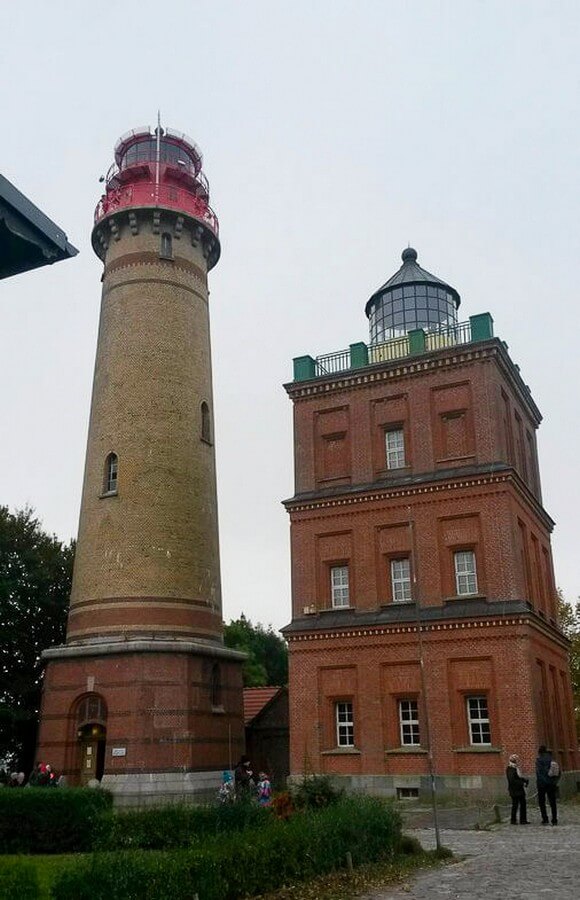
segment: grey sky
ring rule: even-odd
[[[159,106],[163,123],[190,134],[201,146],[221,229],[222,259],[210,276],[224,614],[283,625],[290,619],[288,523],[280,501],[293,493],[291,408],[281,384],[291,378],[293,355],[326,353],[369,338],[364,303],[400,264],[400,252],[409,241],[419,252],[419,263],[455,286],[463,298],[459,319],[488,310],[546,419],[538,434],[544,503],[557,524],[553,539],[557,581],[571,600],[580,592],[577,541],[579,417],[578,210],[580,3],[525,0],[433,2],[198,2],[24,2],[0,4],[2,149],[0,166],[4,174],[61,226],[81,252],[76,259],[0,282],[0,504],[33,506],[47,529],[66,539],[76,535],[100,297],[101,265],[89,247],[92,216],[117,137],[130,128],[153,123]]]

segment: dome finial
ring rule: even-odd
[[[405,248],[402,253],[402,257],[403,263],[411,262],[415,262],[418,257],[417,251],[410,246]]]

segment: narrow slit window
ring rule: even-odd
[[[118,488],[118,456],[114,453],[110,453],[107,457],[105,465],[104,494],[116,493]]]
[[[161,236],[160,255],[162,258],[171,259],[173,258],[172,245],[172,236],[168,232],[164,232]]]
[[[201,405],[201,439],[211,444],[211,424],[209,406],[204,400]]]
[[[211,706],[214,708],[219,708],[222,704],[221,679],[221,672],[219,664],[215,663],[212,668],[211,675],[210,695],[211,693]]]

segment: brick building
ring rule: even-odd
[[[243,688],[246,750],[251,761],[253,772],[258,773],[262,770],[268,774],[275,789],[284,788],[289,771],[288,688],[270,686],[266,687]]]
[[[536,442],[541,416],[503,341],[495,337],[489,312],[458,323],[459,292],[419,267],[415,250],[404,250],[402,267],[367,302],[371,341],[315,359],[307,355],[294,360],[294,381],[285,386],[294,406],[295,495],[284,503],[291,517],[292,621],[284,630],[290,649],[290,774],[310,771],[345,776],[352,785],[401,796],[416,796],[428,784],[429,753],[441,787],[449,789],[503,788],[507,754],[518,752],[529,772],[539,742],[551,745],[568,772],[578,766],[566,640],[558,626],[556,590],[550,544],[553,523],[542,504]]]
[[[244,655],[224,648],[220,581],[207,275],[220,256],[217,220],[209,205],[209,190],[199,149],[189,137],[158,127],[155,133],[140,128],[120,138],[95,215],[92,244],[104,265],[101,311],[77,549],[65,646],[47,650],[38,754],[75,784],[97,778],[117,793],[120,803],[147,803],[162,798],[184,799],[214,794],[222,769],[230,767],[244,747],[241,661]]]

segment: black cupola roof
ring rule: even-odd
[[[419,285],[430,285],[443,288],[453,296],[457,309],[461,301],[458,291],[449,285],[441,279],[422,268],[417,262],[418,255],[415,249],[408,247],[402,253],[403,264],[397,272],[374,293],[366,304],[365,311],[367,318],[370,314],[371,307],[376,299],[387,292],[404,286]]]

